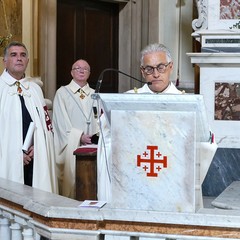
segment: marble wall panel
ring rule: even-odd
[[[202,186],[203,194],[205,196],[212,196],[217,197],[223,191],[234,181],[240,180],[240,149],[222,148],[218,148],[216,153],[210,166],[209,170],[205,179]]]
[[[233,0],[229,1],[225,0],[210,0],[212,1],[208,1],[208,29],[210,30],[223,29],[240,29],[239,14],[240,5],[238,0]]]

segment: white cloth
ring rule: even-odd
[[[22,116],[20,99],[17,92],[16,79],[11,76],[5,69],[0,78],[0,124],[1,128],[0,135],[0,177],[20,183],[24,184],[24,172],[23,153],[22,148],[23,144],[22,125]],[[48,114],[41,88],[29,78],[25,78],[20,81],[22,90],[22,94],[25,101],[25,104],[36,127],[34,133],[34,153],[33,176],[32,186],[39,189],[56,193],[58,192],[56,173],[56,166],[53,148],[53,137],[51,121]]]
[[[87,84],[82,88],[86,94],[83,99],[80,98],[80,94],[78,91],[79,85],[72,80],[67,86],[63,86],[58,89],[54,98],[53,105],[53,118],[54,140],[56,156],[60,171],[59,179],[60,183],[60,192],[63,196],[74,198],[75,196],[75,174],[76,164],[75,157],[73,153],[76,148],[80,146],[80,138],[83,133],[92,135],[98,133],[98,123],[97,118],[94,114],[93,109],[95,102],[96,101],[91,98],[91,94],[95,91]]]
[[[111,171],[110,167],[111,159],[111,132],[107,124],[107,121],[104,114],[101,116],[100,123],[100,133],[98,146],[97,159],[97,176],[98,188],[97,192],[98,200],[101,200],[109,202],[111,201]],[[126,93],[149,93],[153,94],[154,92],[150,90],[150,89],[146,83],[144,86],[138,89],[135,89],[127,91]],[[181,94],[182,92],[177,89],[171,82],[167,89],[166,89],[161,93],[176,94]]]
[[[126,92],[127,93],[150,93],[154,94],[156,92],[154,92],[149,88],[148,84],[144,84],[143,87],[142,87],[138,89],[133,89]],[[160,94],[164,93],[171,94],[182,94],[182,92],[175,87],[171,81],[169,85],[163,92],[159,93]]]

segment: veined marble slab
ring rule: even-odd
[[[209,130],[208,119],[204,99],[202,95],[196,94],[131,94],[127,93],[119,94],[99,93],[101,94],[94,94],[93,99],[101,99],[101,105],[102,105],[109,125],[111,125],[111,110],[125,110],[142,111],[155,111],[188,112],[195,112],[198,123],[196,128],[197,140],[200,142],[207,142],[209,139]]]
[[[112,111],[112,176],[112,200],[110,204],[112,208],[129,209],[170,211],[177,212],[194,212],[196,203],[195,188],[195,172],[200,170],[195,170],[196,158],[195,152],[196,150],[196,114],[192,112],[126,111]]]
[[[231,210],[237,209],[235,210],[240,210],[240,181],[235,181],[227,187],[212,203],[212,205],[218,208],[229,209],[233,209]]]

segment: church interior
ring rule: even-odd
[[[96,171],[96,153],[88,156],[78,156],[75,151],[76,158],[88,160],[86,164],[79,161],[79,174],[85,177],[77,176],[76,182],[87,181],[92,185],[85,192],[77,193],[77,199],[72,199],[49,193],[0,178],[0,240],[31,240],[35,239],[74,240],[201,240],[240,239],[240,65],[240,0],[235,0],[33,0],[0,0],[0,61],[3,61],[3,49],[11,41],[22,41],[28,48],[30,61],[26,73],[42,88],[47,106],[51,113],[53,107],[52,103],[57,89],[71,81],[70,70],[74,61],[78,59],[87,59],[91,67],[90,85],[94,90],[101,76],[103,77],[100,91],[103,95],[102,101],[115,110],[127,99],[121,99],[121,95],[112,102],[108,98],[135,88],[143,85],[133,78],[142,79],[140,68],[140,53],[142,48],[151,43],[162,43],[171,50],[174,66],[171,81],[179,89],[186,93],[181,100],[175,97],[161,98],[172,106],[174,121],[178,121],[176,128],[190,129],[192,121],[196,121],[194,128],[194,145],[188,142],[180,143],[172,150],[184,154],[183,165],[178,164],[178,171],[148,192],[142,193],[143,187],[126,176],[134,176],[131,169],[121,165],[118,170],[122,172],[121,183],[114,179],[113,195],[116,201],[102,205],[95,195],[97,186],[96,173],[91,181],[83,173],[83,168],[88,171]],[[200,133],[205,126],[204,120],[209,123],[210,129],[214,134],[214,145],[210,146],[200,140]],[[186,174],[181,178],[184,183],[174,185],[176,195],[170,196],[168,188],[163,189],[167,182],[174,180],[180,171]],[[193,113],[184,124],[180,124],[182,115],[178,117],[178,111]],[[154,96],[149,96],[149,110],[163,107],[154,102]],[[113,147],[117,150],[119,142],[117,137],[125,135],[116,131],[117,135]],[[216,147],[213,157],[208,155],[209,147]],[[79,206],[85,200],[92,200],[88,206]],[[177,206],[166,206],[171,199]],[[4,65],[0,63],[0,73],[4,71]],[[134,100],[142,103],[141,95]],[[132,131],[133,135],[138,131],[136,125]],[[108,68],[115,70],[101,74]],[[115,154],[121,157],[124,162],[125,155]],[[185,108],[180,105],[179,101],[183,101]],[[119,74],[115,69],[121,71],[126,74]],[[116,125],[120,124],[112,117]],[[129,122],[121,122],[123,126]],[[91,206],[97,203],[101,206]],[[142,106],[135,105],[142,110]]]

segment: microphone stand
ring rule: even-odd
[[[140,80],[132,76],[121,71],[117,69],[111,68],[107,68],[105,69],[100,73],[97,83],[95,90],[95,93],[99,93],[103,78],[105,72],[112,71],[122,74],[141,83],[147,83],[145,82]]]

